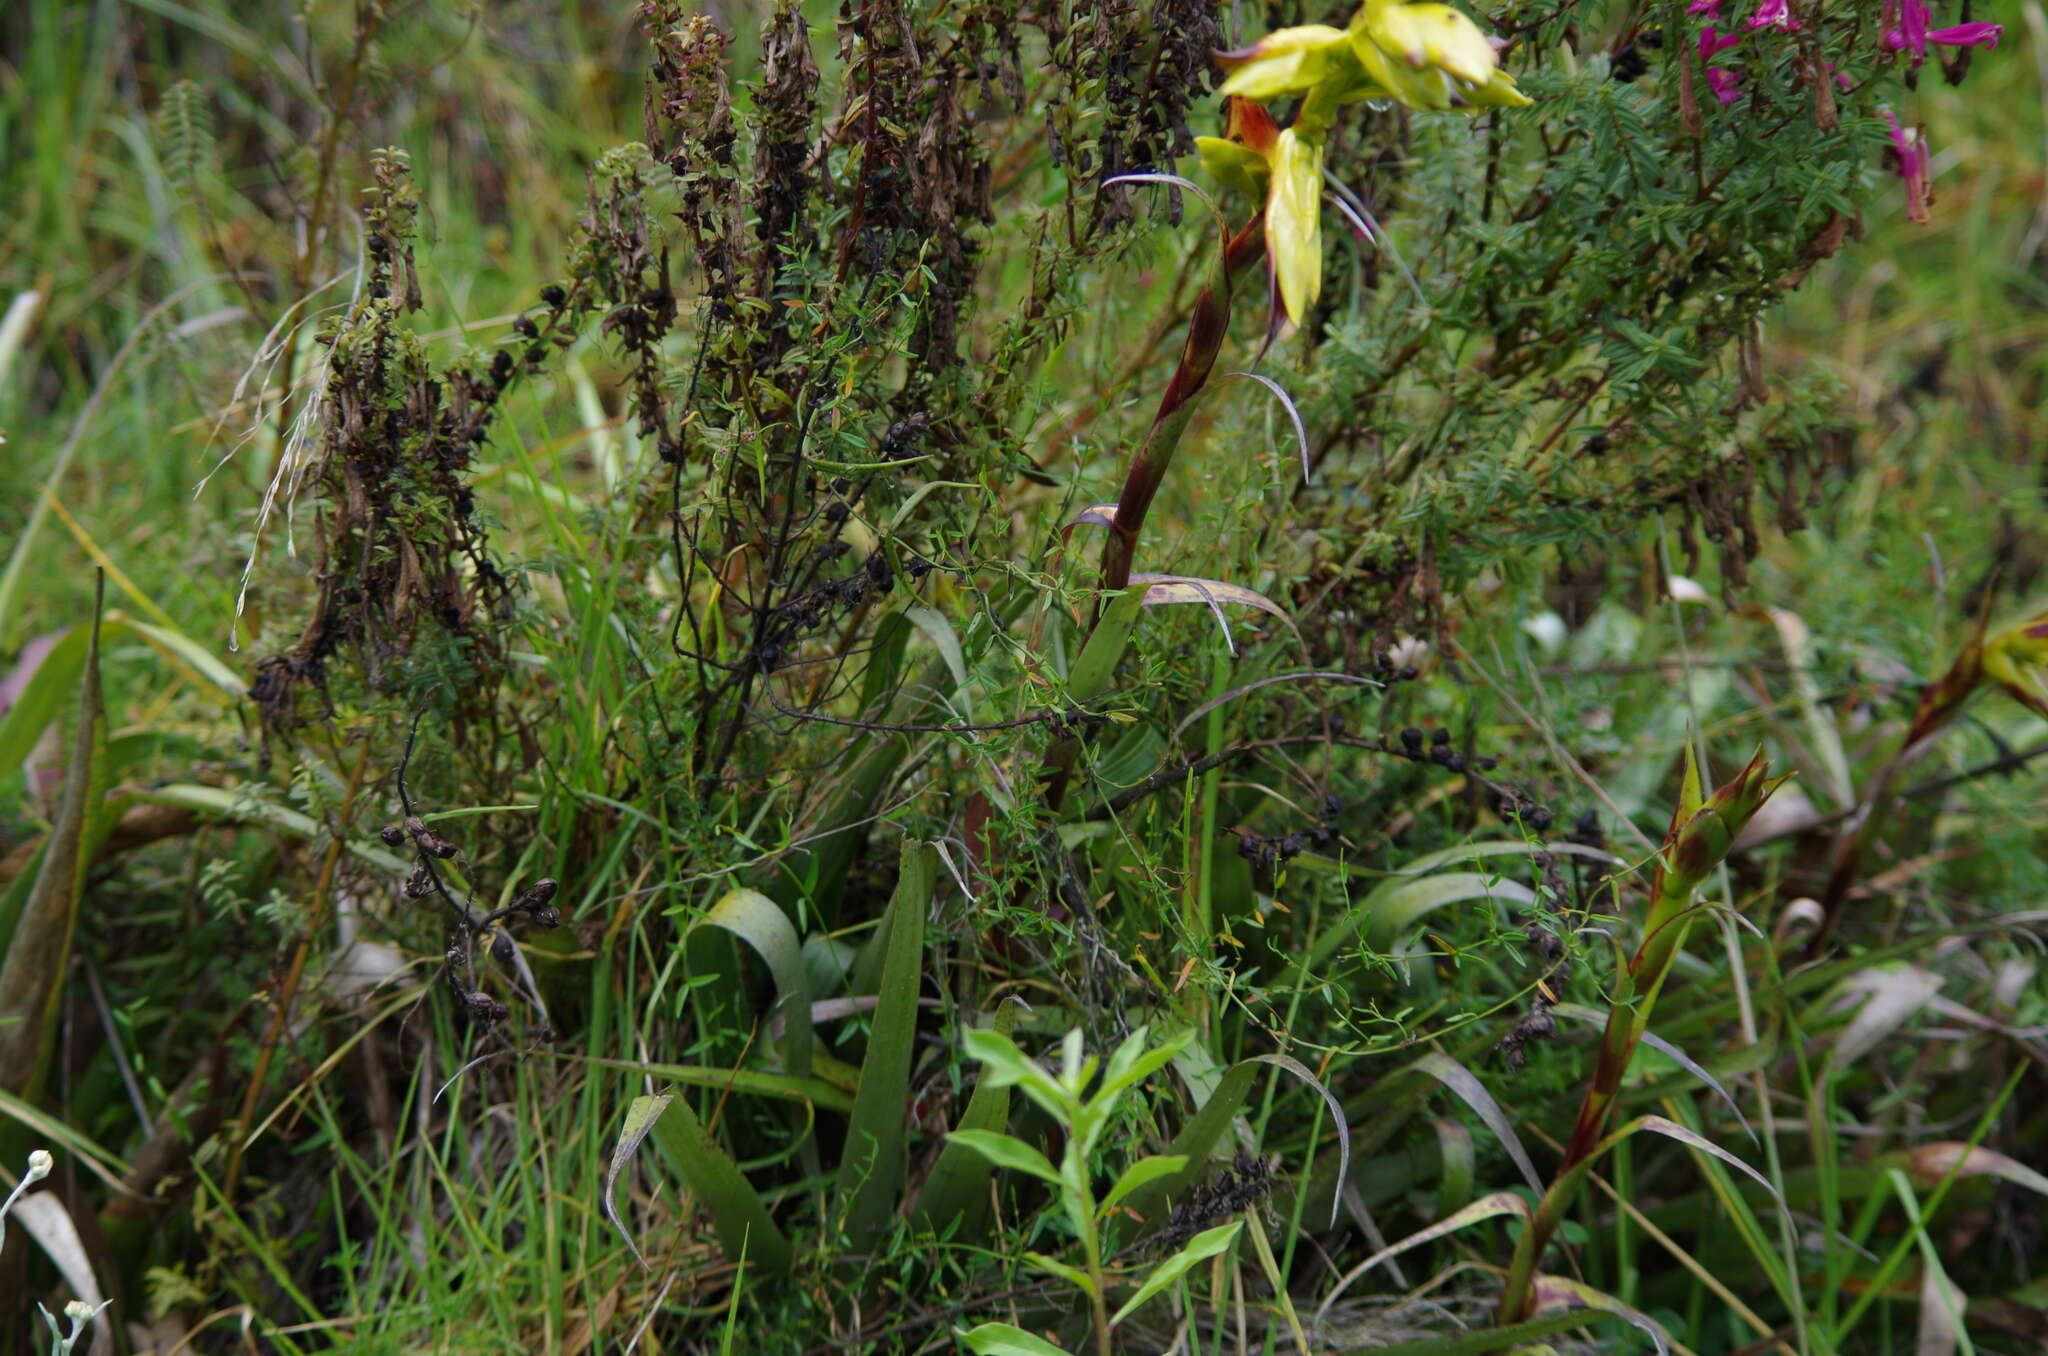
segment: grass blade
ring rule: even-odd
[[[1462,1064],[1438,1052],[1432,1052],[1415,1061],[1411,1068],[1435,1078],[1467,1104],[1496,1135],[1525,1179],[1539,1195],[1544,1191],[1544,1185],[1506,1115],[1474,1074]]]
[[[629,1104],[626,1120],[608,1167],[600,1201],[603,1214],[619,1233],[635,1259],[645,1270],[648,1264],[640,1252],[631,1232],[617,1214],[614,1193],[616,1181],[666,1107],[669,1098],[657,1096],[639,1096]]]

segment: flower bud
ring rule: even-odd
[[[2000,632],[1983,645],[1981,659],[1982,675],[1998,683],[2008,694],[2035,713],[2048,717],[2048,613]]]
[[[1767,764],[1760,751],[1738,774],[1701,800],[1697,767],[1688,749],[1685,787],[1667,839],[1662,893],[1674,897],[1690,893],[1704,877],[1725,859],[1738,834],[1760,807],[1790,776],[1769,777]]]

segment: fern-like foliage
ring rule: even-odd
[[[210,99],[204,90],[191,79],[181,79],[164,92],[151,119],[156,146],[177,210],[199,210],[203,205],[206,188],[215,175],[217,145]]]

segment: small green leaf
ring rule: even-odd
[[[958,1335],[977,1356],[1067,1356],[1063,1349],[1010,1324],[998,1323],[985,1323]]]
[[[1207,1230],[1195,1236],[1179,1251],[1159,1264],[1137,1292],[1111,1318],[1112,1325],[1119,1323],[1150,1299],[1169,1287],[1184,1274],[1202,1261],[1219,1253],[1229,1247],[1242,1227],[1242,1221],[1234,1221],[1229,1224]]]
[[[1117,1094],[1143,1080],[1167,1064],[1187,1046],[1191,1034],[1185,1031],[1169,1038],[1153,1049],[1126,1059],[1125,1053],[1144,1032],[1142,1028],[1120,1048],[1107,1067],[1102,1084],[1094,1099],[1106,1108]]]
[[[1038,1268],[1068,1281],[1093,1298],[1096,1292],[1093,1279],[1083,1270],[1036,1252],[1025,1252],[1024,1259]]]
[[[1078,1101],[1053,1075],[1027,1056],[1006,1036],[992,1030],[976,1029],[966,1033],[963,1043],[966,1054],[987,1066],[983,1076],[998,1086],[1015,1086],[1063,1123],[1071,1119]]]
[[[1063,1179],[1047,1158],[1035,1149],[1011,1135],[986,1131],[965,1130],[948,1133],[949,1143],[958,1143],[980,1154],[998,1166],[1025,1172],[1057,1185],[1062,1184]]]
[[[1183,1155],[1148,1156],[1129,1166],[1106,1195],[1099,1209],[1104,1216],[1130,1193],[1150,1182],[1179,1172],[1185,1168],[1188,1161]]]

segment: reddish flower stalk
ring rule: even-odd
[[[1266,252],[1262,213],[1225,244],[1211,281],[1194,303],[1179,364],[1164,391],[1153,421],[1131,461],[1104,549],[1101,588],[1106,594],[1127,586],[1139,535],[1150,507],[1170,465],[1191,414],[1194,398],[1204,389],[1228,331],[1232,279]]]
[[[1228,332],[1233,277],[1266,253],[1263,212],[1221,245],[1209,282],[1194,303],[1180,360],[1166,388],[1153,421],[1133,456],[1108,534],[1101,572],[1101,595],[1105,596],[1128,586],[1140,531],[1193,412],[1193,401],[1205,386]],[[1062,800],[1081,744],[1071,733],[1057,740],[1048,751],[1042,770],[1047,805],[1056,809]],[[1100,597],[1090,624],[1091,636],[1103,615]]]
[[[1659,858],[1639,947],[1621,978],[1610,1008],[1595,1073],[1584,1094],[1575,1127],[1558,1172],[1520,1234],[1502,1294],[1499,1323],[1510,1324],[1528,1317],[1535,1297],[1536,1267],[1591,1165],[1611,1144],[1604,1137],[1632,1056],[1648,1027],[1651,1013],[1696,914],[1695,896],[1700,885],[1726,856],[1743,828],[1786,777],[1771,778],[1761,754],[1712,794],[1703,796],[1697,766],[1688,750],[1684,785]]]

